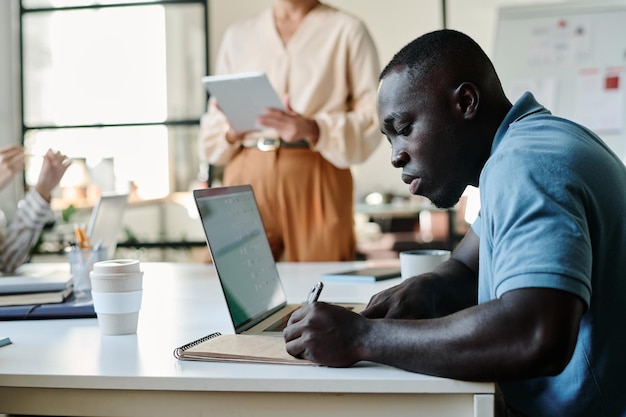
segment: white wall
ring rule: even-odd
[[[563,3],[580,2],[585,0],[447,0],[447,27],[453,29],[461,31],[467,34],[477,41],[489,56],[493,58],[493,48],[496,30],[498,8],[505,6],[518,6],[536,4]],[[590,3],[594,0],[586,0]]]

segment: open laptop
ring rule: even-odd
[[[194,199],[199,212],[207,241],[236,333],[280,335],[291,313],[302,306],[299,304],[287,304],[286,295],[270,247],[251,185],[235,186],[193,190]],[[356,304],[347,306],[355,311],[361,311],[365,306]]]
[[[99,199],[91,214],[87,229],[87,233],[92,246],[100,243],[102,247],[107,248],[107,259],[113,259],[121,231],[123,215],[127,205],[128,194],[102,194]]]

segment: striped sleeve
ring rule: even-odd
[[[34,189],[30,189],[23,200],[19,202],[15,217],[8,226],[0,243],[0,269],[5,272],[12,272],[27,260],[31,250],[37,241],[45,224],[49,217],[50,211],[50,204]]]

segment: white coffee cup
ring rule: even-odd
[[[128,259],[117,259],[95,263],[90,274],[94,307],[102,334],[109,335],[120,335],[136,333],[137,329],[139,312],[141,307],[142,295],[142,285],[143,273],[140,269],[140,264],[138,260]]]
[[[401,278],[406,279],[418,275],[432,271],[441,263],[449,259],[451,254],[450,250],[432,249],[419,249],[400,252]]]

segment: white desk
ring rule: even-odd
[[[341,417],[426,415],[431,416],[493,416],[494,384],[465,382],[425,376],[371,363],[361,363],[345,369],[272,365],[187,362],[175,360],[172,353],[174,348],[214,331],[233,332],[212,264],[145,263],[142,267],[144,271],[144,296],[137,335],[101,336],[95,319],[52,320],[0,322],[0,335],[10,336],[14,344],[0,348],[0,413],[75,416],[249,416],[320,415]],[[320,279],[320,273],[347,269],[360,263],[321,264],[283,264],[279,266],[290,301],[302,302],[311,285]],[[322,297],[322,301],[348,301],[367,302],[372,294],[399,281],[391,280],[370,284],[327,282]]]

